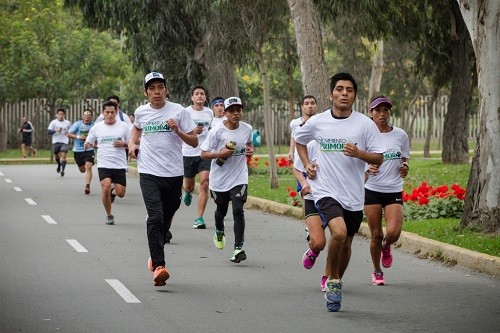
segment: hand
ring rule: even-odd
[[[400,169],[400,175],[403,179],[404,178],[408,175],[409,167],[408,169],[407,165],[403,164]]]
[[[204,125],[202,124],[200,125],[199,123],[196,128],[193,131],[194,133],[198,135],[202,133],[204,129]]]
[[[138,151],[138,145],[130,142],[128,144],[129,156],[134,159],[137,159]]]
[[[309,179],[315,179],[317,175],[318,166],[316,163],[312,162],[306,166],[306,170],[307,176]]]
[[[177,120],[175,119],[170,118],[166,120],[166,123],[169,127],[174,133],[178,134],[180,129],[179,129]]]
[[[373,176],[378,174],[379,172],[379,166],[375,165],[369,164],[368,173],[369,171],[370,175],[374,175]]]
[[[303,197],[308,194],[312,193],[312,191],[310,185],[307,183],[306,185],[302,186],[302,188],[300,192],[301,192],[301,196]]]
[[[359,152],[359,150],[356,143],[348,142],[350,143],[345,144],[344,147],[344,154],[347,156],[353,157],[357,157]]]
[[[254,150],[250,147],[246,147],[245,154],[248,157],[252,157],[254,153]]]
[[[290,151],[288,154],[288,159],[289,163],[291,163],[292,165],[294,158],[294,153]]]

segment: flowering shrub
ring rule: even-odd
[[[265,174],[269,173],[269,163],[267,160],[264,164],[267,168],[260,168],[260,161],[259,157],[247,157],[247,165],[249,169],[249,174]],[[280,158],[276,158],[275,160],[277,167],[277,174],[293,174],[293,164],[288,161],[284,156]]]
[[[453,184],[449,189],[446,185],[435,187],[428,185],[423,181],[420,186],[414,189],[409,193],[403,192],[404,212],[405,218],[413,220],[437,218],[460,218],[463,212],[465,195],[466,191],[457,184]]]
[[[287,187],[288,197],[287,199],[288,203],[292,205],[293,206],[301,206],[301,201],[298,196],[297,192],[292,189],[291,187]]]

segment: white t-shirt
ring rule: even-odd
[[[294,138],[297,143],[307,145],[312,139],[317,142],[319,150],[317,157],[318,170],[316,179],[312,180],[310,183],[316,202],[325,197],[331,197],[338,201],[344,209],[351,211],[358,211],[363,209],[364,203],[364,182],[365,162],[358,158],[346,156],[343,152],[344,145],[352,141],[361,150],[374,153],[382,153],[386,151],[385,145],[378,129],[372,120],[360,113],[353,110],[349,117],[342,119],[335,119],[332,115],[331,109],[310,118],[304,125],[295,131]]]
[[[155,109],[151,107],[150,103],[138,107],[135,112],[135,127],[142,130],[138,159],[138,172],[149,174],[160,177],[174,177],[183,176],[182,140],[166,123],[167,119],[176,119],[176,120],[181,131],[187,133],[193,131],[196,125],[185,108],[179,104],[166,101],[166,104],[160,109]]]
[[[227,159],[225,163],[221,166],[216,164],[216,159],[212,159],[209,180],[209,186],[210,190],[220,192],[226,192],[238,185],[248,184],[248,176],[247,159],[245,153],[247,144],[252,143],[252,126],[240,120],[238,129],[232,130],[228,129],[223,123],[209,131],[207,138],[203,143],[201,147],[202,151],[218,152],[225,146],[227,142],[232,141],[236,142],[237,147],[233,155]]]
[[[185,108],[189,113],[192,119],[195,123],[197,125],[202,122],[204,129],[198,136],[198,147],[194,148],[183,142],[182,147],[182,156],[200,156],[201,152],[200,146],[206,138],[212,122],[213,116],[213,112],[210,108],[204,107],[202,111],[197,111],[190,106]]]
[[[52,135],[52,142],[53,144],[58,143],[63,143],[67,144],[69,143],[69,139],[67,136],[68,130],[69,130],[71,126],[71,122],[65,119],[62,121],[57,120],[59,119],[55,119],[50,122],[50,123],[48,127],[48,130],[55,131]],[[60,132],[57,132],[58,128],[62,128]]]
[[[316,162],[318,151],[318,147],[316,141],[312,140],[307,144],[308,156],[310,161],[312,162]],[[300,158],[297,153],[297,157],[294,159],[293,163],[293,167],[299,171],[303,173],[307,173],[306,172],[305,168]],[[312,193],[308,193],[304,198],[304,199],[309,200],[314,200],[314,197]],[[310,184],[311,180],[312,179],[306,179],[306,181]]]
[[[225,120],[228,119],[224,116],[220,118],[214,117],[213,116],[212,122],[210,127],[213,128],[220,124],[221,123]]]
[[[400,169],[402,165],[402,158],[409,158],[410,152],[409,139],[407,133],[403,130],[394,126],[391,132],[385,133],[380,133],[388,150],[384,154],[384,161],[380,166],[376,175],[369,174],[368,179],[365,184],[365,188],[374,191],[385,193],[390,193],[401,192],[403,189],[403,179],[400,175]],[[367,164],[365,168],[369,168]]]
[[[127,169],[127,157],[125,151],[127,147],[114,147],[113,144],[117,139],[128,143],[130,136],[130,131],[125,123],[118,120],[116,120],[114,124],[109,125],[102,121],[94,125],[90,130],[88,136],[85,141],[92,144],[97,143],[97,165],[102,168],[117,169]]]

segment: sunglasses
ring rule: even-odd
[[[83,115],[87,116],[88,115],[92,115],[92,113],[87,111],[88,112],[84,112]]]

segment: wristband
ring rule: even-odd
[[[80,135],[77,135],[76,139],[77,138],[79,141],[80,139]]]
[[[402,166],[404,166],[408,169],[407,170],[411,169],[409,167],[409,164],[406,162],[404,162],[403,161]]]

